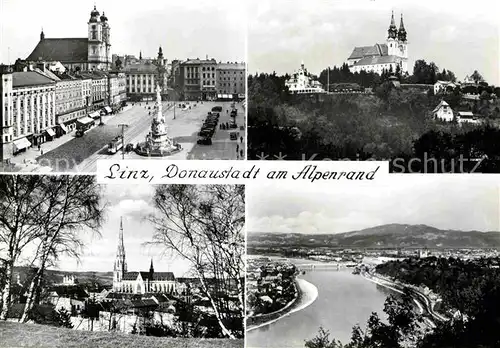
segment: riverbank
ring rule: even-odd
[[[392,281],[390,281],[376,274],[362,272],[361,274],[365,279],[384,287],[390,290],[398,293],[403,294],[403,290],[398,287],[405,286],[404,284],[398,284]],[[412,293],[412,299],[419,309],[421,315],[427,314],[437,319],[443,319],[432,312],[433,303],[429,298],[422,293],[418,292],[418,296]],[[427,317],[424,318],[427,325],[432,328],[435,328],[436,326],[435,322]],[[425,302],[422,302],[416,297],[420,297]]]
[[[297,292],[297,297],[290,303],[282,309],[264,317],[262,317],[263,321],[257,321],[246,327],[247,332],[269,325],[281,319],[305,308],[312,304],[318,296],[318,291],[317,287],[313,284],[305,280],[300,278],[296,278],[295,283],[296,288]],[[254,320],[258,318],[253,318]]]

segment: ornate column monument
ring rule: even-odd
[[[146,137],[146,141],[138,145],[136,151],[139,155],[157,157],[168,156],[181,150],[180,144],[174,144],[173,140],[168,135],[168,127],[165,121],[162,111],[161,89],[159,85],[157,85],[156,92],[156,99],[155,110],[156,114],[151,125],[151,132]]]

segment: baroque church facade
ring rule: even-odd
[[[46,38],[42,28],[40,36],[40,41],[32,52],[26,59],[27,62],[59,62],[70,71],[107,71],[111,69],[112,62],[111,45],[110,26],[107,17],[104,12],[100,14],[95,5],[90,14],[90,18],[87,24],[87,38]]]
[[[401,17],[399,29],[396,26],[394,16],[392,12],[391,20],[386,41],[384,44],[376,44],[372,46],[365,46],[355,47],[353,51],[347,60],[347,64],[351,72],[372,71],[381,74],[384,70],[389,71],[391,68],[394,73],[398,66],[403,74],[408,72],[408,49],[407,34],[403,20],[403,14]]]
[[[123,235],[123,224],[121,219],[120,223],[119,238],[116,259],[114,264],[113,279],[113,292],[122,293],[138,294],[153,293],[172,293],[176,292],[176,280],[174,274],[171,272],[155,272],[152,259],[151,262],[149,271],[134,271],[130,272],[127,270],[127,266]]]

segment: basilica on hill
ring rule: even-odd
[[[398,65],[402,73],[408,72],[408,50],[407,33],[403,21],[403,14],[401,17],[399,29],[396,26],[394,16],[392,12],[391,22],[388,31],[388,35],[385,43],[381,44],[378,43],[372,46],[365,46],[355,47],[347,60],[347,64],[351,72],[372,71],[381,74],[384,70],[388,71],[391,69],[395,72]]]
[[[149,271],[134,271],[130,272],[127,270],[127,266],[123,235],[123,223],[121,219],[120,223],[119,238],[116,259],[114,264],[113,279],[113,292],[122,293],[138,294],[153,293],[174,293],[176,290],[176,280],[174,274],[171,272],[157,272],[154,270],[153,261],[151,260],[150,268]]]

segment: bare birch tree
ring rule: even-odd
[[[162,246],[166,252],[172,252],[186,260],[191,264],[192,269],[200,281],[203,294],[208,298],[223,335],[230,338],[242,337],[243,333],[244,303],[244,248],[245,198],[244,185],[163,185],[156,187],[154,202],[158,213],[150,215],[150,220],[155,226],[156,230],[152,244]],[[236,320],[239,328],[230,327]],[[230,299],[234,293],[237,301]],[[235,301],[237,306],[231,306]]]
[[[20,322],[28,321],[29,314],[34,304],[35,293],[39,286],[45,270],[48,265],[56,261],[63,254],[68,255],[74,258],[79,258],[84,245],[80,234],[85,228],[98,234],[102,223],[104,206],[101,202],[101,195],[100,188],[93,176],[47,176],[43,181],[44,200],[38,207],[39,216],[38,223],[41,228],[41,232],[35,242],[37,246],[35,257],[37,271],[31,282],[28,292],[26,304]]]
[[[44,201],[43,188],[43,182],[42,177],[38,176],[24,175],[4,175],[0,177],[0,253],[4,269],[2,284],[3,283],[1,303],[0,320],[6,320],[10,306],[11,298],[11,291],[13,272],[14,266],[24,248],[39,236],[41,229],[38,223],[38,219],[41,215],[39,210],[40,204]]]

